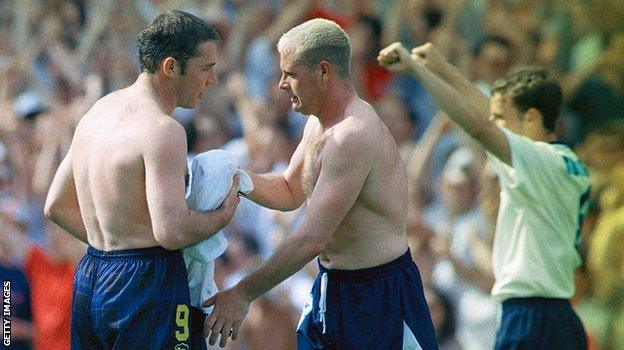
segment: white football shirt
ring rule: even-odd
[[[508,165],[488,152],[488,156],[499,178],[501,186],[501,198],[493,249],[493,269],[496,280],[492,292],[493,297],[500,302],[510,298],[526,297],[569,298],[574,294],[574,269],[580,265],[581,259],[577,249],[580,238],[580,226],[587,211],[590,186],[587,168],[569,148],[562,144],[533,141],[502,128],[509,142],[513,167]]]

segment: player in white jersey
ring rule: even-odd
[[[441,56],[430,43],[411,50],[411,54],[398,42],[381,51],[378,60],[384,66],[394,71],[410,74],[420,80],[425,87],[451,119],[484,147],[501,181],[501,200],[493,250],[493,266],[496,280],[492,293],[496,300],[502,302],[502,318],[497,334],[496,349],[586,349],[586,340],[583,326],[568,301],[574,292],[573,271],[582,262],[577,248],[580,237],[580,227],[586,211],[590,187],[587,169],[569,148],[556,142],[555,123],[563,105],[560,85],[543,68],[529,67],[514,72],[495,83],[490,101]]]

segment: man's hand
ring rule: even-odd
[[[214,305],[212,312],[206,320],[204,327],[204,338],[209,336],[209,344],[214,346],[219,335],[221,335],[219,346],[224,348],[230,336],[232,340],[236,340],[242,323],[248,311],[250,302],[246,300],[243,294],[235,287],[218,293],[209,299],[203,302],[203,307],[208,307]]]
[[[438,50],[432,43],[426,43],[426,44],[413,48],[411,52],[411,58],[415,61],[423,65],[428,68],[435,73],[438,74],[442,73],[445,68],[448,64],[442,54]]]
[[[409,53],[401,43],[396,42],[381,50],[377,58],[379,65],[393,72],[411,74],[414,70],[414,60],[411,58]]]
[[[235,174],[233,178],[233,182],[232,186],[228,195],[224,200],[218,209],[223,212],[227,223],[231,220],[240,201],[239,194],[239,183],[240,179],[238,174]]]

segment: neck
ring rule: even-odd
[[[329,128],[345,119],[345,110],[351,103],[353,99],[358,97],[354,88],[350,81],[345,79],[338,82],[332,85],[332,88],[327,91],[322,107],[317,116],[324,130]]]
[[[530,135],[530,138],[535,141],[542,142],[550,142],[557,141],[557,135],[553,132],[552,132],[545,130],[539,130],[541,131],[536,131],[531,134],[533,135]]]
[[[157,74],[151,74],[146,72],[142,72],[137,79],[136,83],[134,84],[147,91],[147,97],[153,98],[158,104],[168,115],[172,115],[173,110],[176,106],[176,102],[175,95],[172,90],[172,86],[164,81],[164,79]]]

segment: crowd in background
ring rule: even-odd
[[[70,144],[73,130],[83,114],[103,95],[132,84],[139,73],[136,36],[158,13],[177,8],[211,21],[221,33],[217,65],[219,84],[208,91],[195,110],[175,109],[174,116],[186,127],[189,156],[219,147],[237,154],[244,169],[259,173],[284,170],[300,138],[306,118],[292,111],[288,97],[276,87],[280,74],[276,43],[282,33],[309,18],[324,17],[338,22],[350,36],[352,49],[351,76],[360,96],[371,103],[388,127],[402,153],[408,174],[411,200],[407,231],[412,254],[420,269],[441,349],[492,349],[499,309],[489,296],[494,279],[491,266],[491,250],[499,198],[498,181],[480,149],[442,114],[415,79],[394,75],[376,65],[378,50],[397,40],[411,48],[431,41],[487,95],[492,82],[521,64],[545,65],[560,78],[566,103],[557,128],[559,138],[573,147],[592,172],[592,190],[589,213],[584,222],[579,250],[585,261],[578,271],[573,304],[588,332],[591,349],[624,349],[624,16],[624,0],[199,0],[0,0],[0,274],[12,282],[12,341],[15,348],[69,349],[69,325],[73,271],[86,246],[43,218],[42,207],[52,177]],[[276,212],[243,199],[227,231],[230,246],[217,263],[217,283],[222,289],[232,285],[257,266],[300,222],[306,206],[292,212]],[[233,349],[295,349],[295,328],[318,267],[313,263],[252,304],[239,340],[228,346]]]

